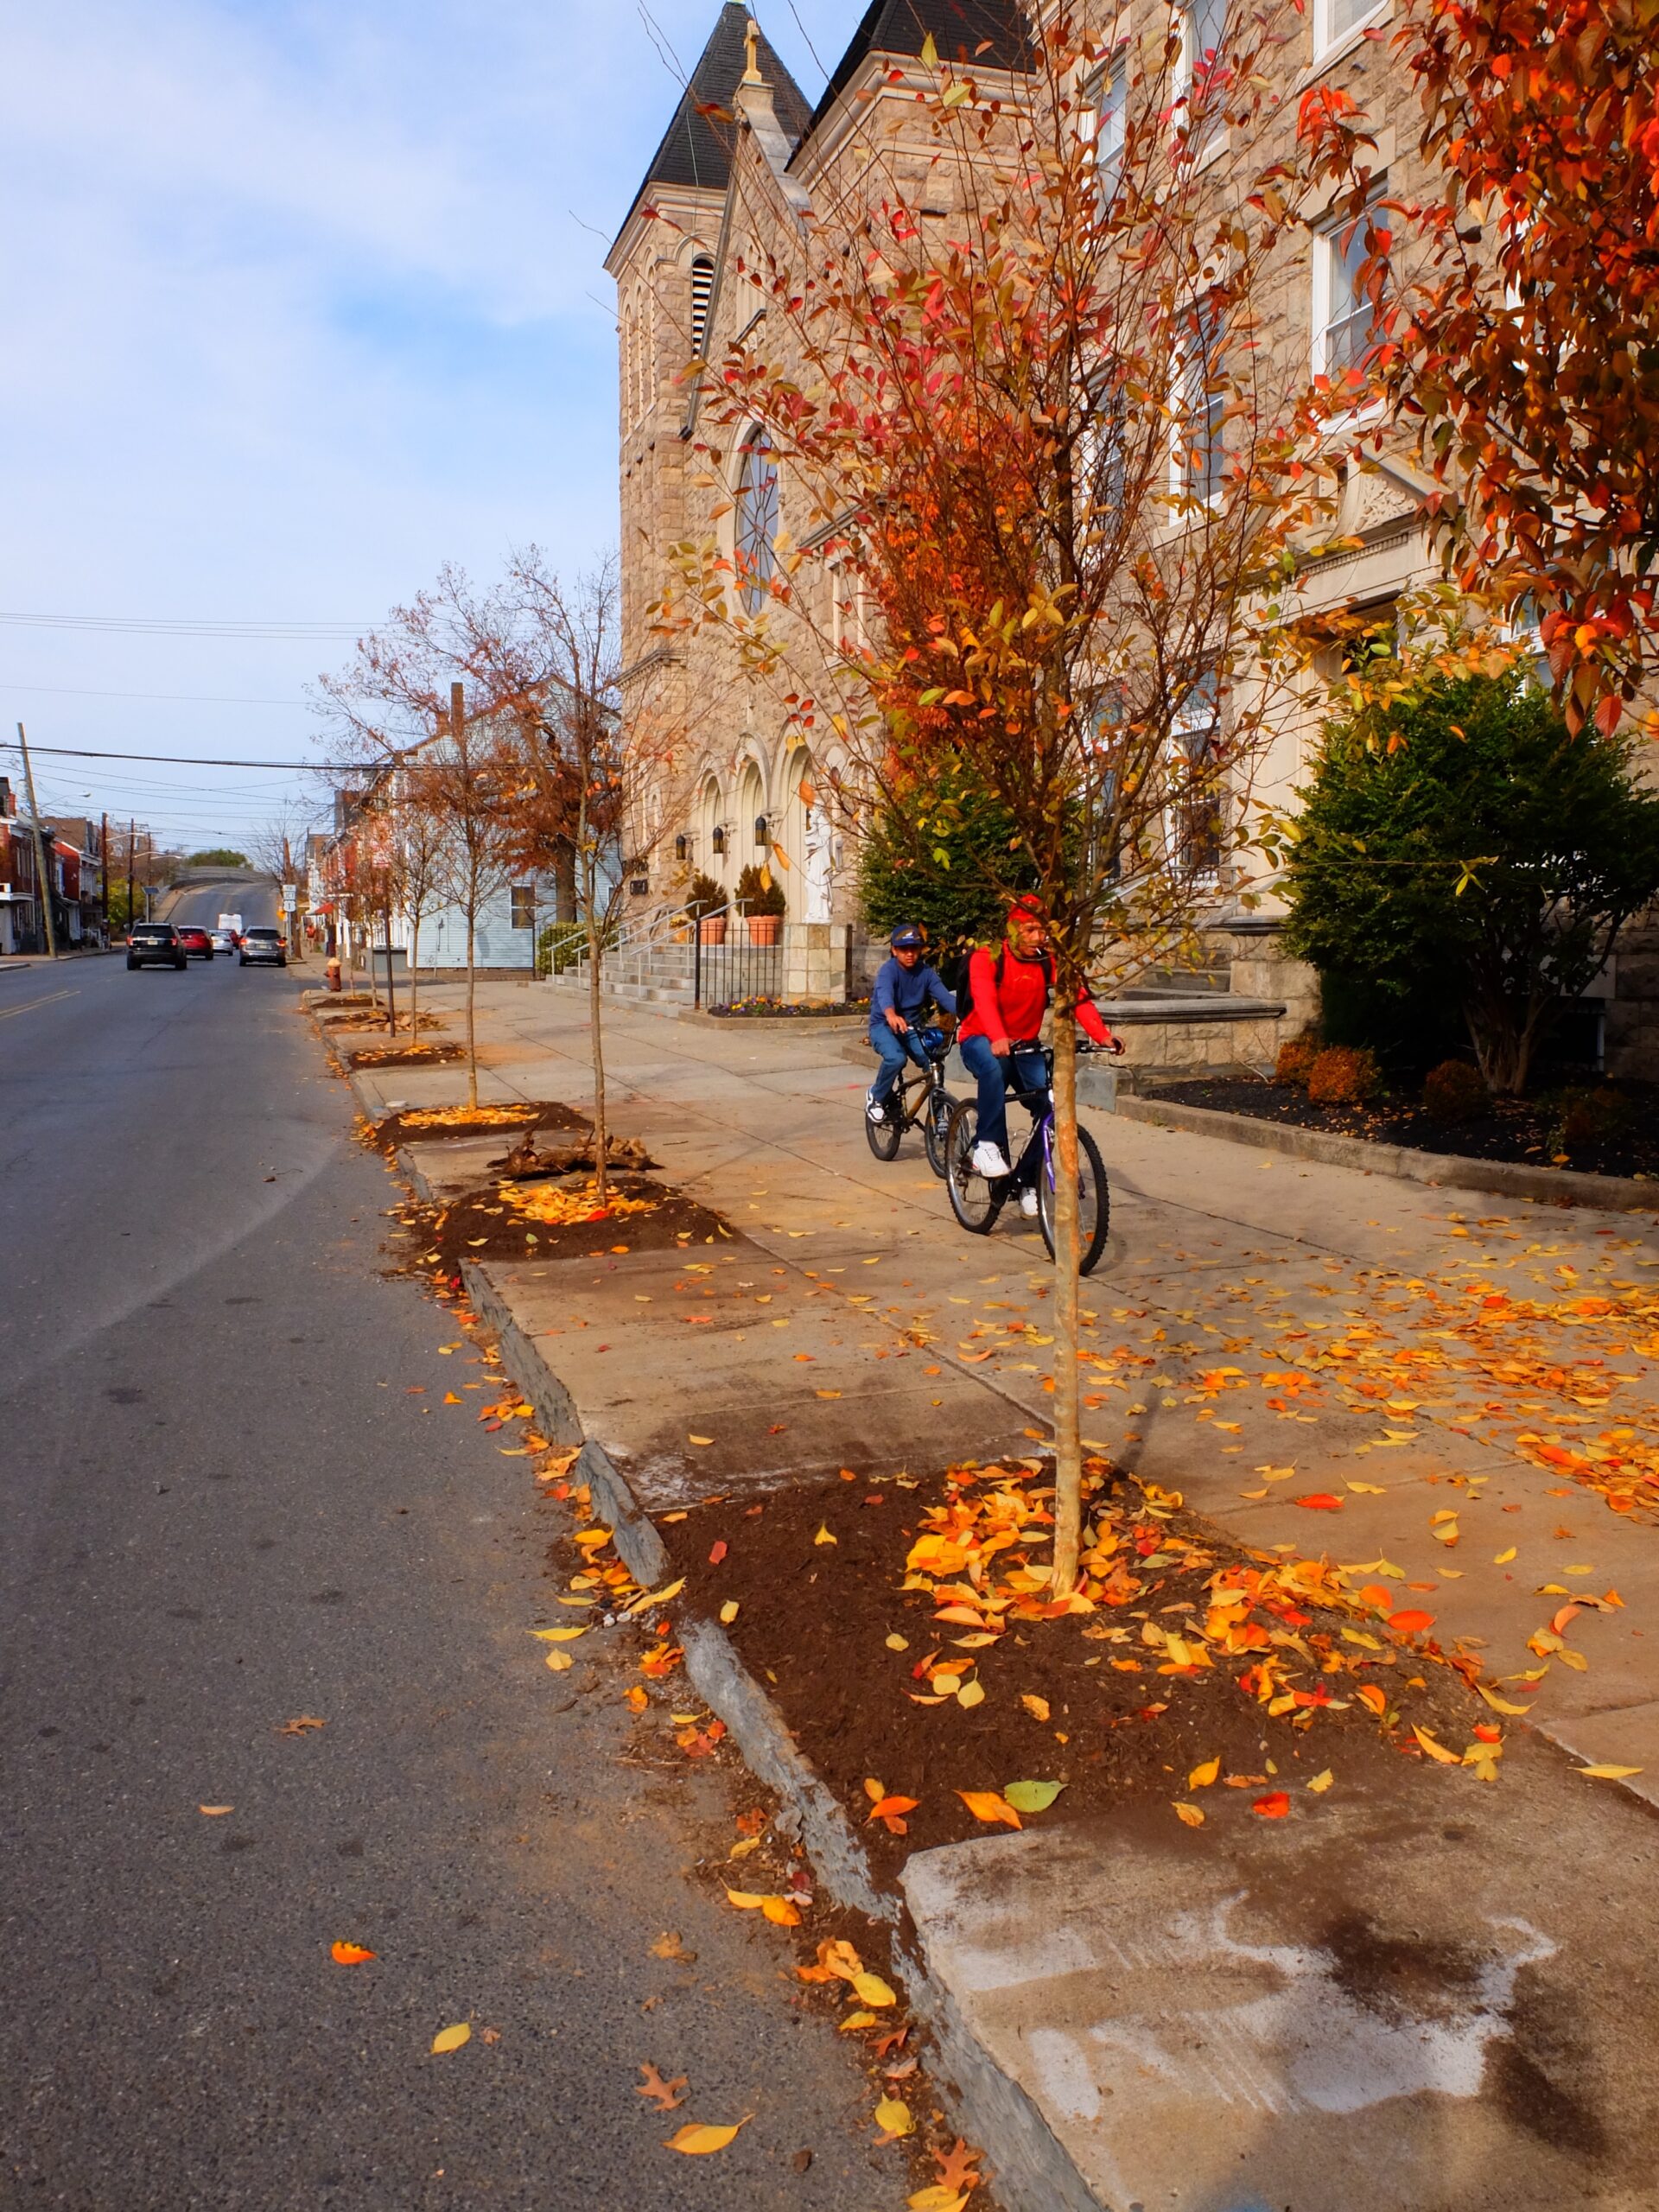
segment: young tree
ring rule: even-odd
[[[1277,638],[1296,561],[1329,511],[1317,458],[1319,407],[1300,365],[1262,343],[1262,294],[1313,189],[1308,162],[1249,162],[1271,115],[1269,50],[1287,35],[1273,10],[1234,10],[1217,48],[1193,54],[1167,16],[1129,38],[1090,39],[1064,10],[1033,33],[1027,94],[1017,105],[924,47],[928,160],[903,165],[873,145],[858,194],[796,230],[800,245],[746,270],[758,315],[708,376],[704,407],[725,425],[764,424],[778,461],[787,537],[741,509],[732,550],[716,537],[682,548],[660,619],[668,631],[718,624],[757,683],[772,683],[802,730],[830,726],[855,749],[878,807],[953,859],[961,851],[999,902],[1035,884],[1054,942],[1056,1589],[1074,1586],[1082,1516],[1075,1007],[1090,968],[1124,973],[1179,944],[1250,832],[1250,778],[1266,733]],[[828,606],[858,591],[880,626],[868,648],[848,647]],[[1007,817],[1007,837],[979,843],[959,834],[968,810],[988,805]]]
[[[1532,601],[1571,727],[1592,713],[1610,734],[1652,664],[1659,539],[1659,19],[1646,0],[1408,0],[1396,29],[1370,34],[1393,44],[1417,83],[1422,110],[1420,146],[1433,180],[1421,200],[1391,196],[1365,210],[1376,159],[1354,117],[1314,105],[1304,118],[1309,147],[1353,188],[1352,214],[1367,224],[1367,277],[1382,303],[1382,340],[1367,369],[1406,418],[1442,490],[1429,505],[1452,565],[1467,586],[1492,589],[1511,609]]]
[[[1543,689],[1514,676],[1427,683],[1414,697],[1363,709],[1330,726],[1299,821],[1286,874],[1291,950],[1322,969],[1355,974],[1403,1000],[1433,974],[1447,977],[1465,1014],[1483,1076],[1495,1093],[1524,1091],[1535,1051],[1565,1000],[1580,995],[1612,953],[1624,925],[1659,892],[1659,796],[1637,786],[1630,741],[1569,730]]]

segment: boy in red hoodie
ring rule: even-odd
[[[978,1084],[978,1110],[973,1169],[989,1180],[1012,1173],[1007,1156],[1007,1091],[1010,1084],[1025,1090],[1043,1089],[1046,1072],[1038,1036],[1052,994],[1053,963],[1048,950],[1046,919],[1038,899],[1029,896],[1015,900],[1007,914],[1007,944],[995,953],[976,947],[968,963],[971,1009],[959,1027],[957,1042],[963,1063]],[[1121,1052],[1122,1048],[1103,1021],[1085,988],[1076,1009],[1078,1024],[1094,1042]],[[1036,1212],[1035,1191],[1020,1194],[1023,1211]]]

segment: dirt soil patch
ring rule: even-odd
[[[457,1274],[462,1261],[546,1259],[672,1249],[708,1240],[728,1241],[732,1234],[719,1215],[649,1176],[612,1172],[607,1205],[601,1210],[593,1197],[592,1178],[581,1173],[539,1181],[489,1184],[422,1217],[422,1260],[448,1274]]]
[[[347,1057],[353,1069],[369,1070],[427,1067],[455,1064],[465,1058],[464,1048],[457,1043],[397,1045],[368,1047],[350,1052]]]
[[[1135,1799],[1185,1802],[1206,1816],[1260,1802],[1264,1819],[1294,1815],[1310,1783],[1331,1769],[1336,1787],[1398,1783],[1402,1751],[1422,1766],[1433,1758],[1413,1733],[1419,1725],[1451,1762],[1488,1754],[1502,1727],[1449,1664],[1431,1658],[1382,1617],[1270,1597],[1250,1617],[1250,1649],[1197,1666],[1172,1665],[1166,1633],[1214,1626],[1212,1577],[1218,1567],[1281,1567],[1280,1555],[1251,1553],[1126,1478],[1108,1478],[1090,1510],[1113,1516],[1124,1541],[1100,1604],[1057,1618],[1004,1618],[1000,1633],[974,1624],[975,1607],[957,1605],[954,1621],[936,1618],[947,1600],[932,1588],[906,1589],[906,1561],[929,1507],[950,1506],[1004,1471],[945,1472],[906,1484],[868,1475],[769,1495],[718,1499],[658,1522],[693,1611],[721,1619],[751,1672],[768,1688],[798,1745],[867,1837],[874,1866],[891,1875],[911,1852],[993,1832],[957,1793],[1001,1792],[1017,1782],[1062,1783],[1052,1810],[1027,1811],[1027,1821],[1103,1811]],[[891,1816],[870,1818],[873,1787],[916,1802]],[[969,1693],[938,1695],[939,1667],[951,1668]],[[1040,1492],[1041,1470],[1013,1470]],[[1189,1779],[1213,1759],[1220,1763],[1210,1781]]]
[[[588,1130],[588,1118],[558,1102],[530,1102],[512,1107],[480,1108],[474,1113],[461,1108],[411,1109],[371,1123],[364,1117],[359,1124],[364,1141],[390,1154],[404,1141],[431,1142],[499,1134],[510,1141],[528,1131],[543,1129]]]
[[[1564,1126],[1565,1107],[1555,1099],[1495,1100],[1486,1116],[1452,1125],[1433,1121],[1419,1107],[1389,1097],[1361,1108],[1313,1104],[1300,1088],[1248,1077],[1195,1079],[1160,1084],[1151,1096],[1181,1103],[1446,1155],[1561,1168],[1607,1176],[1659,1178],[1659,1087],[1630,1082],[1618,1085],[1631,1109],[1625,1127],[1599,1137],[1578,1136]]]

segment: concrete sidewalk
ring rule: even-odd
[[[1497,1785],[1400,1763],[1399,1786],[1310,1801],[1278,1830],[1232,1803],[1196,1837],[1168,1820],[1062,1824],[915,1855],[903,1884],[951,2051],[1008,2085],[1002,2190],[1008,2203],[1308,2212],[1659,2206],[1649,2152],[1659,2115],[1645,2054],[1659,2028],[1652,1904],[1659,1754],[1659,1528],[1605,1501],[1659,1446],[1659,1249],[1645,1221],[1506,1205],[1094,1116],[1113,1182],[1113,1238],[1088,1297],[1090,1434],[1121,1463],[1171,1489],[1243,1542],[1357,1562],[1470,1655],[1554,1745],[1515,1731]],[[613,1124],[647,1141],[669,1178],[734,1224],[734,1241],[669,1254],[624,1251],[478,1270],[563,1392],[564,1437],[600,1442],[649,1510],[747,1484],[766,1489],[849,1460],[889,1467],[1025,1449],[1046,1429],[1050,1269],[1034,1224],[1009,1220],[984,1242],[961,1233],[915,1142],[884,1166],[862,1137],[862,1077],[833,1033],[694,1025],[645,1008],[607,1011]],[[486,1097],[588,1102],[588,1048],[577,1007],[550,992],[481,990]],[[477,1181],[500,1139],[415,1147],[416,1166],[437,1192]],[[454,1067],[355,1078],[370,1102],[453,1103],[463,1080]],[[1554,1746],[1642,1770],[1626,1786],[1580,1780]],[[1063,2167],[1022,2164],[1013,2140],[1049,2144]]]

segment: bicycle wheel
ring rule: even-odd
[[[1078,1128],[1078,1234],[1080,1276],[1088,1276],[1097,1262],[1106,1242],[1109,1225],[1109,1198],[1106,1173],[1095,1140],[1086,1129]],[[1039,1169],[1038,1179],[1039,1224],[1051,1258],[1055,1253],[1054,1214],[1055,1194],[1048,1173]]]
[[[872,1122],[865,1112],[865,1131],[869,1147],[877,1159],[889,1162],[896,1157],[905,1127],[905,1102],[904,1085],[895,1085],[886,1103],[885,1119],[879,1123]]]
[[[977,1112],[976,1101],[962,1101],[952,1106],[945,1138],[946,1185],[953,1212],[961,1226],[973,1234],[988,1234],[1001,1210],[1007,1179],[988,1181],[973,1170],[971,1157],[976,1139]]]
[[[930,1097],[924,1107],[922,1116],[926,1157],[933,1173],[943,1179],[946,1173],[946,1156],[949,1122],[957,1103],[949,1091],[942,1091],[937,1098]]]

